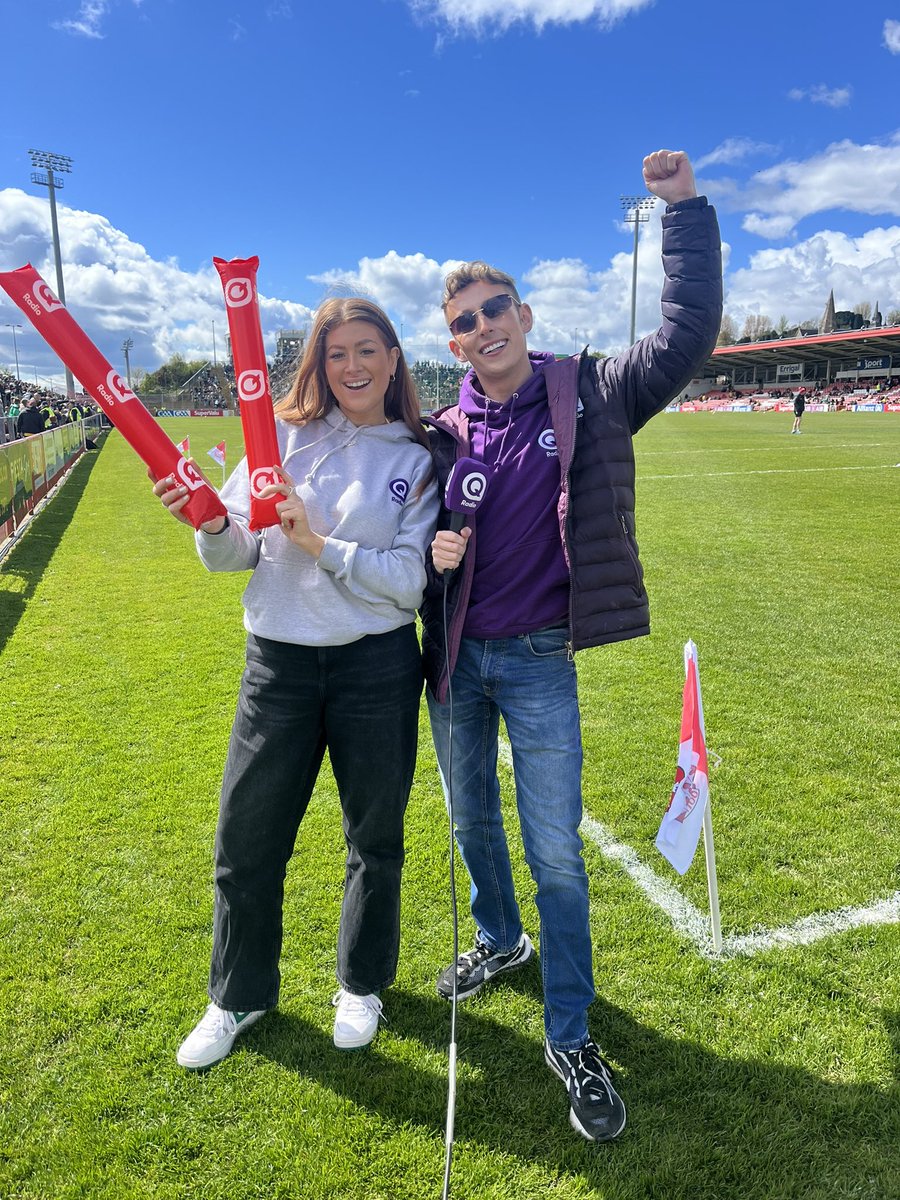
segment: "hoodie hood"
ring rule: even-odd
[[[331,456],[355,445],[363,438],[393,444],[398,444],[415,441],[413,434],[404,421],[396,420],[380,425],[355,425],[335,406],[321,418],[302,425],[296,425],[275,419],[283,463],[289,475],[293,475],[289,459],[301,453],[306,464],[309,460],[309,453],[314,451],[313,460],[304,473],[307,482],[312,482],[318,472]]]
[[[507,405],[488,400],[484,393],[476,372],[473,367],[466,374],[460,388],[460,408],[469,418],[484,419],[487,412],[489,421],[491,416],[506,409]],[[526,406],[542,392],[542,381],[539,377],[545,364],[555,361],[553,353],[530,351],[528,355],[532,368],[532,377],[523,384],[507,403],[515,403],[517,407]]]

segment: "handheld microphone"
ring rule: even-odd
[[[457,460],[452,469],[445,488],[444,503],[451,515],[449,528],[451,532],[458,533],[462,530],[468,516],[475,514],[484,500],[489,480],[484,464],[472,458],[467,457]]]

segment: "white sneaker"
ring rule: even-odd
[[[178,1064],[186,1068],[196,1070],[210,1066],[227,1056],[231,1050],[237,1036],[265,1015],[265,1010],[245,1012],[233,1012],[222,1009],[216,1003],[210,1003],[201,1019],[179,1048],[176,1056]]]
[[[334,1028],[334,1045],[339,1049],[349,1050],[362,1048],[370,1044],[376,1033],[383,1006],[378,996],[374,994],[355,995],[342,988],[333,997],[332,1003],[337,1009]]]

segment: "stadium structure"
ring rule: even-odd
[[[900,375],[900,326],[787,338],[717,347],[706,364],[703,377],[719,379],[723,376],[737,388],[817,386],[843,381],[865,384],[884,383]]]
[[[702,372],[679,400],[714,405],[738,398],[780,398],[800,389],[823,399],[877,397],[900,402],[900,326],[884,326],[877,304],[871,322],[856,313],[835,311],[832,292],[819,325],[797,326],[777,336],[774,331],[758,341],[744,339],[734,344],[716,346]]]

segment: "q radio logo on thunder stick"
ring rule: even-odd
[[[270,485],[282,483],[281,477],[273,466],[256,468],[250,475],[249,484],[251,497],[259,500],[262,490]],[[275,500],[283,499],[283,497],[275,496]]]
[[[195,491],[202,487],[205,481],[201,473],[193,464],[182,458],[176,463],[176,473],[183,483],[188,487],[190,491]]]
[[[46,312],[51,313],[65,306],[62,303],[52,292],[44,280],[40,279],[35,281],[33,291],[35,297]]]
[[[135,395],[127,386],[118,373],[111,369],[106,376],[105,384],[99,384],[98,389],[103,397],[109,402],[115,404],[123,404],[135,399]]]
[[[238,308],[250,304],[254,298],[254,288],[251,279],[246,277],[237,277],[228,281],[224,287],[224,293],[226,304],[229,308]]]
[[[241,372],[237,382],[238,397],[242,401],[254,401],[265,395],[266,387],[265,375],[262,369],[249,369]]]
[[[33,295],[26,291],[23,296],[23,302],[34,315],[40,319],[45,313],[49,314],[65,307],[52,292],[44,280],[39,277],[34,282],[32,289]]]

